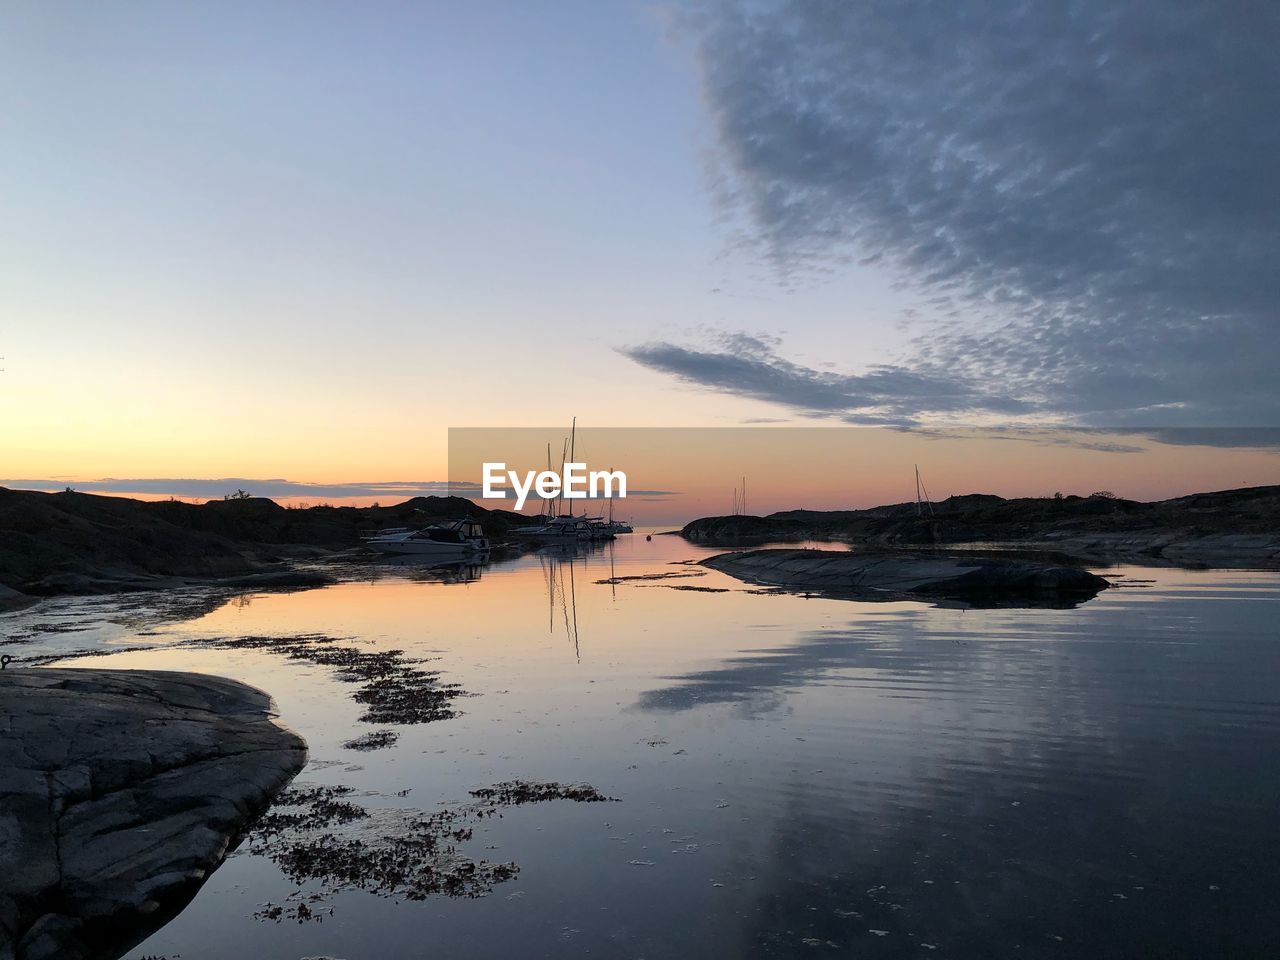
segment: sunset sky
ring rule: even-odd
[[[1211,3],[852,3],[797,0],[436,4],[48,2],[6,3],[0,66],[0,485],[127,478],[147,494],[214,495],[216,490],[136,481],[280,478],[305,485],[447,480],[447,428],[588,423],[594,427],[883,426],[884,453],[863,476],[813,506],[877,500],[919,459],[990,493],[1040,492],[1070,482],[1141,497],[1280,481],[1279,436],[1280,416],[1280,378],[1276,377],[1280,140],[1276,9]],[[1017,468],[972,445],[964,472],[927,432],[957,426],[1126,428],[1125,451],[1054,441],[1017,443]],[[784,473],[775,474],[776,507],[788,505]]]

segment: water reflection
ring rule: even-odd
[[[379,558],[378,565],[397,575],[406,577],[415,582],[432,582],[445,584],[472,583],[480,580],[483,572],[490,562],[490,555],[486,552],[476,554],[463,559],[444,562],[412,556],[403,556]]]
[[[546,578],[548,606],[548,633],[554,635],[555,631],[557,596],[564,625],[564,630],[574,649],[575,659],[581,663],[581,650],[579,641],[574,563],[573,559],[562,559],[552,556],[539,555],[539,560]],[[568,570],[567,587],[566,589],[566,566]]]
[[[637,698],[642,711],[703,714],[728,704],[752,719],[771,717],[750,782],[749,820],[765,824],[766,849],[737,860],[730,885],[752,899],[734,947],[738,955],[793,956],[810,947],[877,957],[916,956],[937,949],[950,956],[1267,957],[1280,935],[1275,850],[1280,848],[1280,828],[1271,812],[1280,793],[1280,770],[1269,760],[1280,737],[1280,703],[1267,677],[1280,665],[1278,644],[1262,627],[1277,599],[1244,590],[1225,605],[1220,591],[1145,597],[1119,594],[1089,617],[1064,614],[959,616],[910,609],[803,636],[795,646],[758,650],[682,676]]]
[[[548,608],[548,634],[555,635],[558,607],[565,634],[573,648],[576,662],[581,663],[581,650],[577,601],[577,567],[584,564],[587,558],[607,556],[611,571],[615,568],[614,542],[609,541],[556,544],[545,546],[537,550],[535,554],[545,579]]]
[[[489,565],[461,591],[423,570],[302,593],[257,595],[250,607],[224,606],[145,638],[150,649],[103,659],[101,665],[199,670],[243,678],[276,694],[282,716],[312,744],[311,782],[350,784],[369,808],[445,809],[482,785],[524,777],[590,783],[623,801],[605,810],[523,808],[478,827],[474,844],[523,872],[488,899],[392,905],[357,892],[343,893],[332,925],[262,924],[251,918],[257,904],[284,900],[296,889],[263,859],[239,855],[221,868],[187,910],[132,954],[294,960],[301,956],[416,957],[429,927],[435,952],[465,956],[765,956],[770,957],[1269,956],[1278,941],[1280,767],[1273,762],[1280,731],[1280,648],[1273,628],[1280,576],[1184,571],[1120,571],[1144,587],[1110,590],[1078,609],[956,610],[904,602],[867,604],[753,591],[717,572],[689,564],[710,552],[668,537],[632,538],[591,550],[554,550]],[[359,710],[324,671],[254,649],[184,643],[188,638],[321,633],[367,650],[402,649],[471,691],[453,720],[401,727],[394,747],[355,754],[342,745],[360,731]],[[90,617],[67,606],[59,617],[70,626]],[[32,641],[33,650],[63,641],[52,632]],[[109,642],[141,641],[126,627]]]

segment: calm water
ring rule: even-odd
[[[621,804],[544,803],[511,810],[478,826],[467,855],[519,862],[521,873],[482,899],[398,903],[359,891],[341,894],[323,924],[253,920],[254,909],[297,890],[268,859],[241,853],[228,860],[181,915],[130,954],[200,960],[462,957],[1257,957],[1280,957],[1280,691],[1280,575],[1123,568],[1133,583],[1072,610],[959,611],[911,603],[872,604],[754,592],[721,574],[600,584],[609,574],[700,573],[671,563],[710,554],[673,537],[632,537],[593,557],[566,562],[534,557],[486,568],[475,582],[433,583],[395,574],[320,590],[238,598],[187,620],[159,622],[135,601],[64,601],[0,620],[10,637],[42,626],[36,640],[13,653],[158,643],[159,649],[74,661],[74,665],[191,669],[244,679],[273,693],[284,719],[310,742],[312,762],[299,781],[354,786],[365,806],[433,809],[467,801],[467,790],[514,778],[589,782]],[[370,727],[357,721],[361,709],[326,668],[252,651],[164,647],[184,637],[322,633],[423,656],[470,692],[457,719],[401,728],[397,746],[365,754],[340,745]]]

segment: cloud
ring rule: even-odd
[[[318,501],[333,499],[384,497],[391,503],[418,496],[457,496],[480,500],[484,485],[478,482],[462,481],[400,481],[321,484],[275,479],[225,478],[221,479],[165,478],[74,480],[56,479],[0,479],[0,487],[49,492],[63,491],[68,486],[81,493],[123,494],[205,499],[217,499],[243,489],[254,496],[270,498],[302,498]],[[655,501],[681,496],[678,491],[656,490],[628,490],[628,499],[643,497]],[[587,501],[607,499],[602,497],[586,497]],[[534,492],[530,499],[539,499]]]
[[[1251,428],[1179,428],[1175,427],[1133,432],[1141,432],[1166,445],[1267,450],[1280,449],[1280,428],[1255,427]]]
[[[445,495],[469,496],[479,492],[479,484],[438,481],[401,481],[319,484],[277,479],[225,478],[217,479],[177,478],[151,478],[74,480],[56,479],[0,479],[0,485],[7,488],[57,492],[69,487],[84,493],[126,494],[217,499],[242,489],[256,496],[274,498],[279,497],[325,499],[384,497],[394,500],[418,496]]]
[[[921,413],[1017,413],[1029,411],[1030,405],[1009,396],[986,392],[966,379],[941,375],[928,370],[882,365],[855,376],[812,369],[786,360],[776,352],[777,341],[738,333],[719,335],[711,348],[696,348],[663,341],[621,348],[620,352],[637,363],[694,385],[790,407],[809,416],[837,416],[850,423],[911,426]]]
[[[1096,429],[1023,427],[996,426],[981,428],[917,428],[910,432],[930,440],[981,440],[1030,443],[1040,446],[1059,446],[1110,453],[1143,453],[1148,447],[1120,440],[1106,434],[1152,438],[1161,431],[1128,429],[1117,431],[1104,431]],[[1215,436],[1217,432],[1201,431],[1206,437]]]
[[[975,384],[999,384],[995,392],[1071,423],[1113,426],[1268,426],[1280,423],[1280,385],[1274,362],[1280,301],[1280,133],[1280,11],[1264,4],[1074,1],[1063,3],[931,0],[849,3],[840,0],[692,0],[681,22],[695,45],[726,194],[739,212],[753,241],[787,278],[861,261],[888,268],[927,297],[941,321],[897,365],[830,381],[740,348],[684,353],[664,343],[635,348],[627,355],[683,379],[804,410],[882,409],[903,420],[975,401],[974,410],[993,409]]]

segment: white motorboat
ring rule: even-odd
[[[410,533],[415,529],[407,526],[394,527],[373,531],[364,531],[359,534],[362,541],[367,542],[373,539]]]
[[[383,532],[364,541],[367,546],[382,553],[449,558],[463,557],[489,550],[490,545],[479,522],[464,519],[447,526],[432,526],[417,530],[399,529]]]

